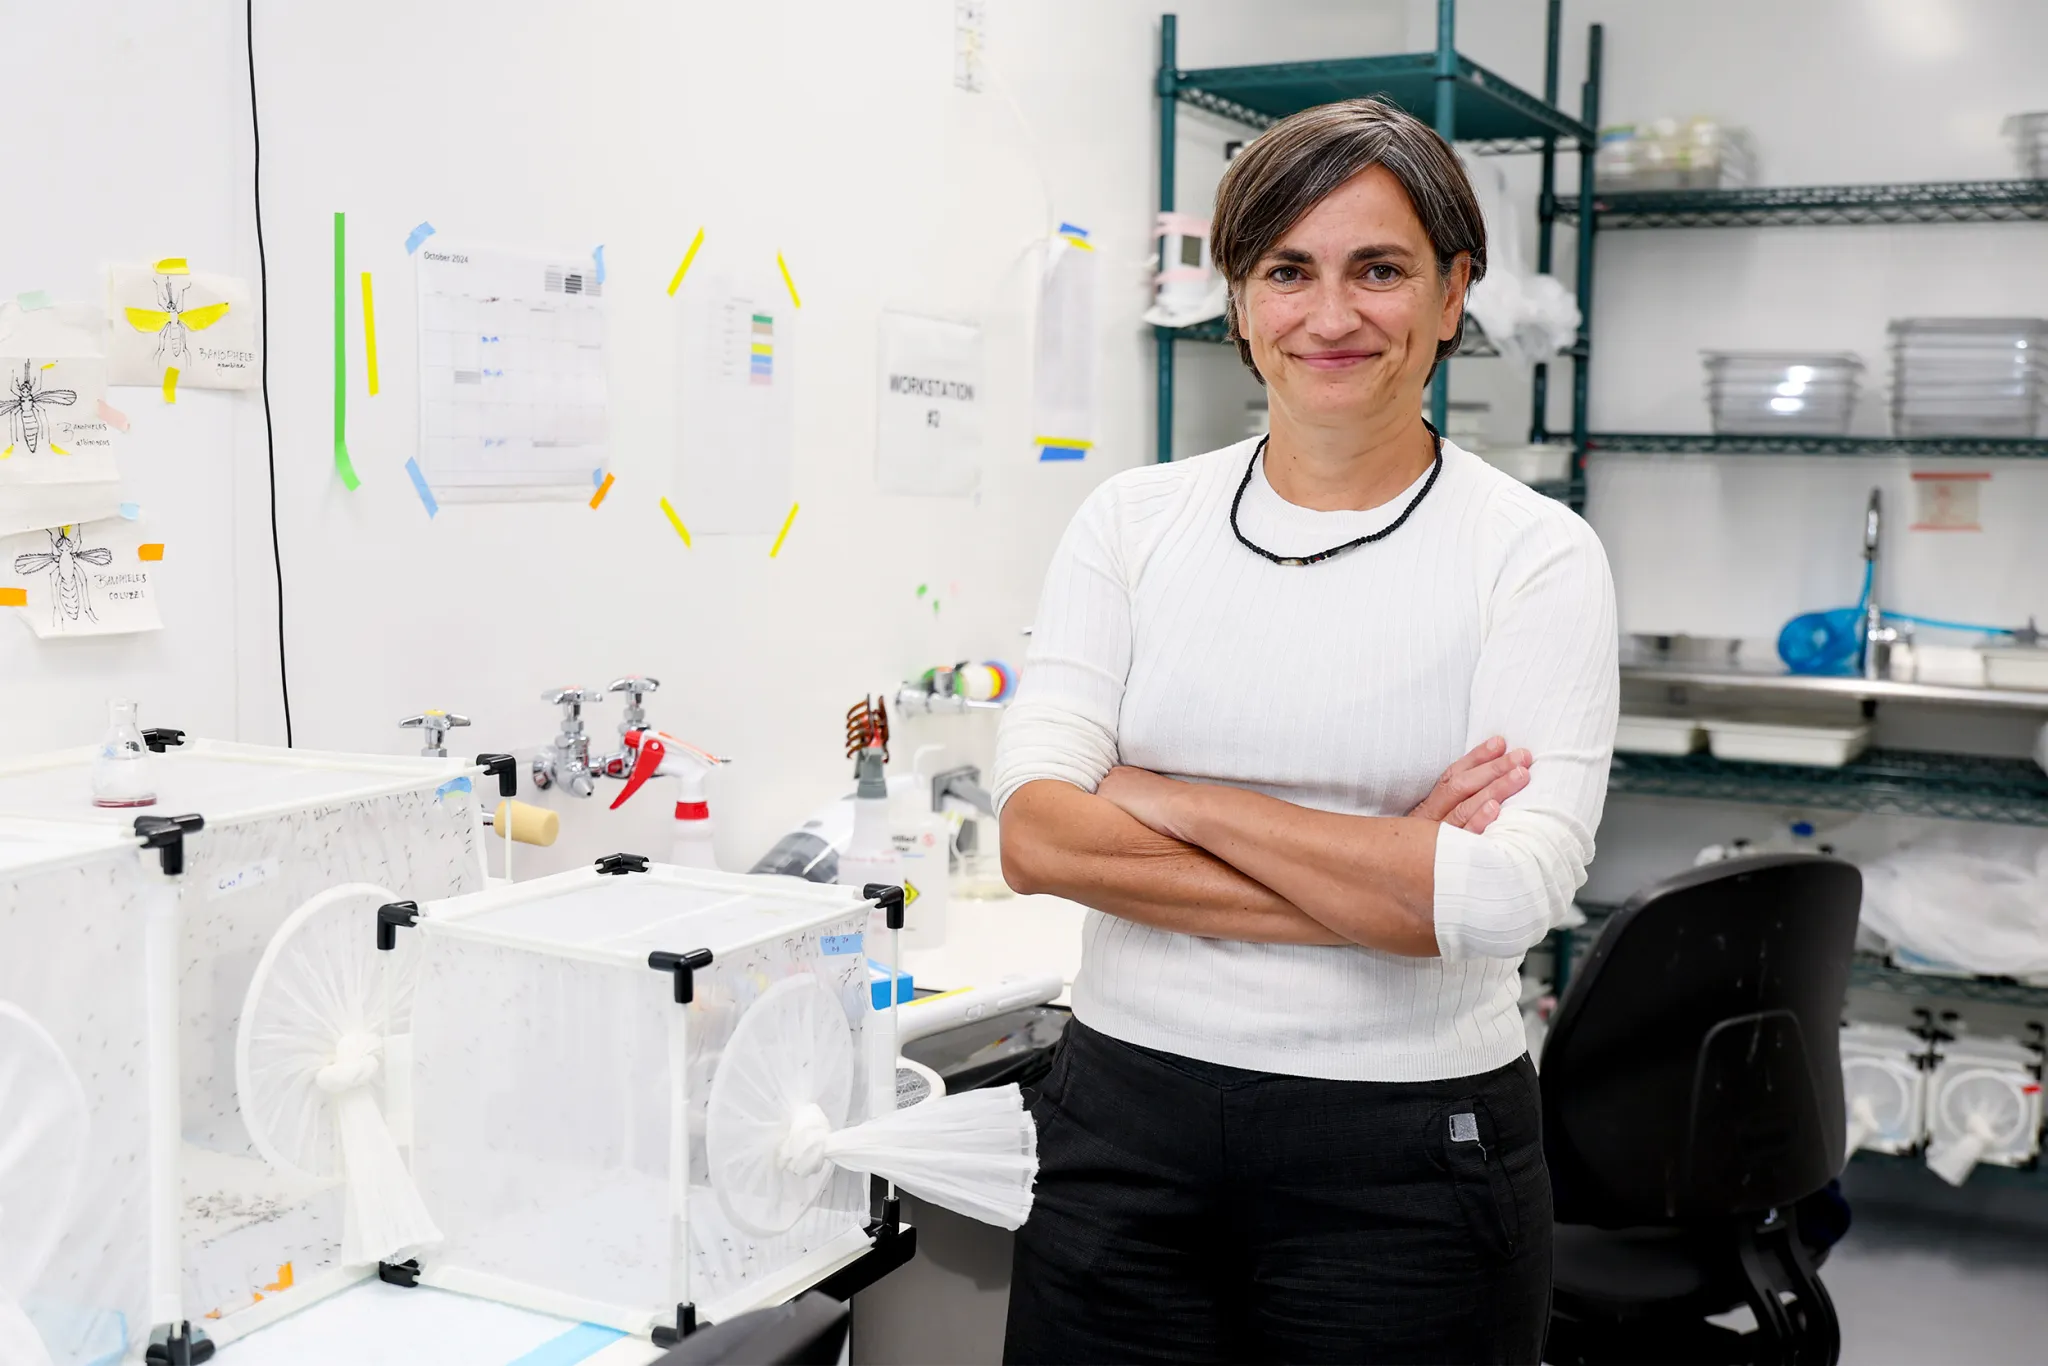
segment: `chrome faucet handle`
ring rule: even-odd
[[[468,716],[436,709],[430,709],[404,719],[399,723],[402,728],[415,728],[423,730],[423,746],[420,752],[423,756],[446,758],[447,754],[445,745],[447,733],[451,728],[468,727],[472,723]]]
[[[644,729],[646,720],[643,699],[659,691],[661,685],[659,679],[635,675],[629,675],[613,681],[607,688],[607,692],[623,692],[627,694],[626,708],[619,727],[622,736],[631,731]]]
[[[1864,532],[1864,557],[1868,560],[1876,560],[1879,550],[1880,528],[1882,507],[1881,488],[1872,488],[1866,507],[1866,516]]]

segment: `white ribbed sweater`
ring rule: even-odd
[[[1441,478],[1407,523],[1384,540],[1309,567],[1275,566],[1236,543],[1228,507],[1256,444],[1249,441],[1199,458],[1127,471],[1100,485],[1077,513],[1051,563],[1018,698],[1003,722],[994,779],[999,804],[1030,780],[1064,780],[1091,792],[1117,762],[1193,781],[1228,783],[1314,808],[1367,816],[1405,815],[1453,760],[1491,734],[1534,753],[1530,784],[1483,836],[1441,827],[1435,857],[1435,925],[1442,958],[1414,959],[1361,948],[1256,944],[1175,934],[1090,911],[1073,1008],[1088,1026],[1131,1043],[1245,1069],[1336,1079],[1410,1081],[1470,1076],[1509,1063],[1524,1051],[1517,965],[1561,916],[1584,877],[1606,790],[1618,702],[1615,602],[1604,552],[1583,520],[1447,442]],[[1249,539],[1280,554],[1309,554],[1389,524],[1422,483],[1371,512],[1316,512],[1283,501],[1257,471],[1239,520]]]

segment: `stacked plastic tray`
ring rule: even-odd
[[[2001,129],[2012,144],[2021,176],[2031,179],[2048,179],[2048,112],[2031,112],[2008,116]]]
[[[1916,318],[1894,320],[1889,327],[1893,371],[1892,416],[1894,432],[1901,437],[1969,436],[2030,437],[2039,430],[2048,378],[2048,318]]]
[[[1846,433],[1855,406],[1863,364],[1855,354],[1761,351],[1713,351],[1703,353],[1707,377],[1707,396],[1713,429],[1718,434],[1768,435],[1775,434],[1829,435]]]

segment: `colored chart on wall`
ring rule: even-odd
[[[608,466],[608,396],[604,291],[587,256],[467,246],[436,235],[417,250],[420,395],[420,467],[439,502],[590,498],[592,469]]]
[[[679,295],[679,395],[678,508],[694,534],[774,534],[790,515],[794,494],[794,402],[797,321],[794,300],[774,270],[774,254],[762,252],[760,269],[748,276],[726,264],[704,263],[691,272]]]

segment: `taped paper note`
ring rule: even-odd
[[[114,516],[121,501],[112,427],[103,413],[107,369],[98,342],[104,326],[99,309],[90,305],[69,305],[27,313],[11,304],[0,306],[0,427],[0,535],[41,529],[49,526]]]
[[[774,534],[794,501],[794,391],[800,367],[797,315],[769,252],[757,252],[750,272],[743,273],[731,258],[709,258],[692,269],[677,313],[680,336],[678,498],[692,509],[692,530],[697,534]]]
[[[877,409],[876,474],[880,491],[891,494],[965,496],[973,492],[979,481],[982,447],[981,332],[961,323],[884,312],[880,324],[880,384]]]
[[[257,317],[245,282],[225,276],[159,270],[137,265],[114,265],[108,270],[109,384],[158,386],[168,366],[180,370],[179,384],[186,388],[241,389],[256,387],[259,376]]]
[[[471,247],[436,236],[417,253],[421,433],[419,463],[439,499],[446,502],[589,498],[591,469],[608,466],[607,309],[588,254]]]
[[[156,568],[148,561],[161,558],[161,545],[154,556],[146,556],[139,523],[113,519],[33,531],[0,539],[0,589],[11,587],[26,590],[24,619],[40,639],[154,631],[162,626],[156,595]]]
[[[1034,352],[1032,427],[1039,445],[1047,459],[1079,459],[1089,449],[1094,433],[1096,401],[1096,297],[1097,253],[1065,224],[1049,245],[1041,284]]]

